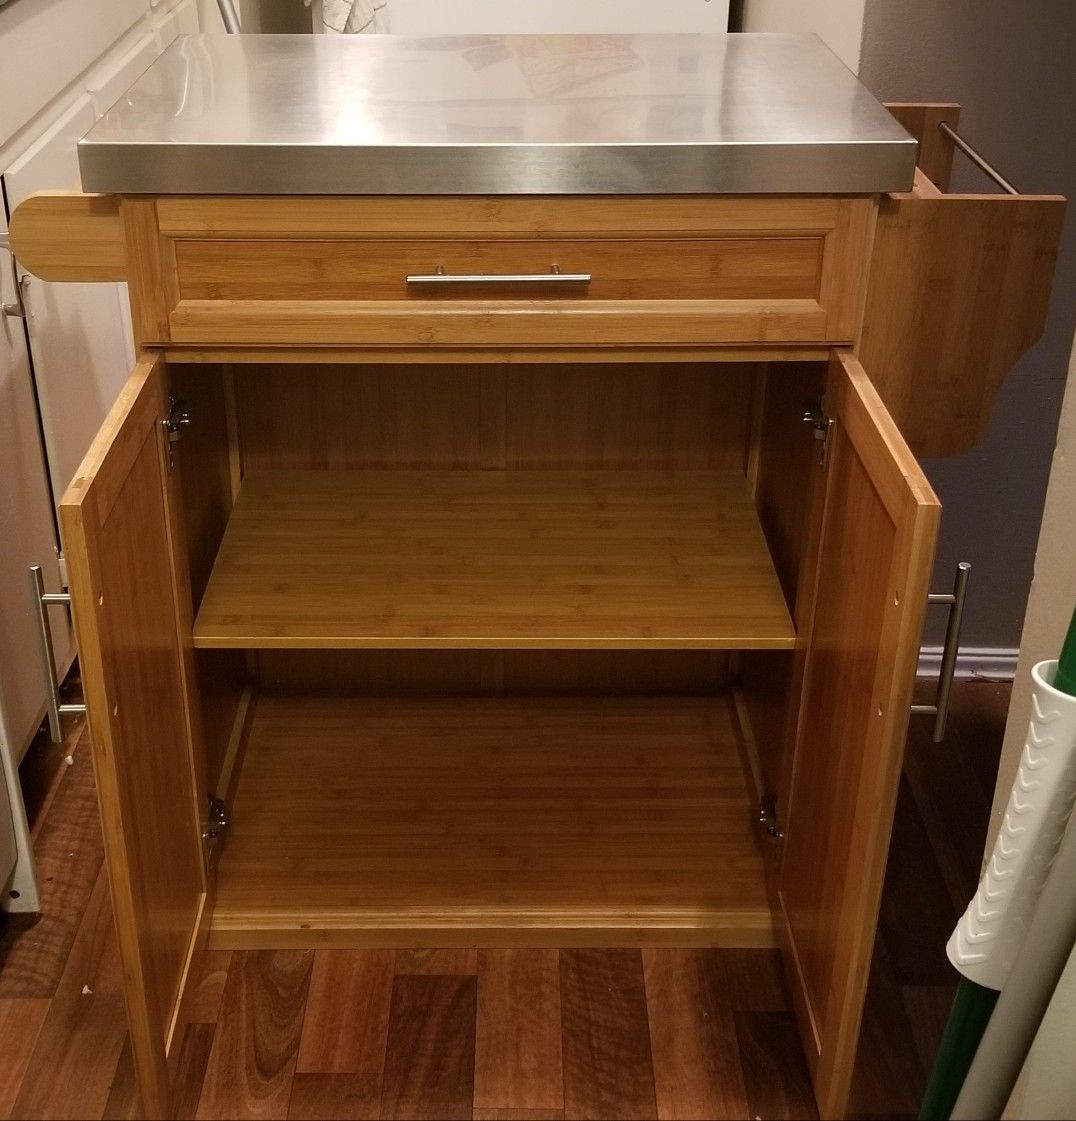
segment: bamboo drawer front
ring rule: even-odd
[[[142,341],[178,344],[481,347],[522,345],[575,346],[591,344],[595,337],[626,345],[808,344],[852,341],[865,269],[873,201],[865,198],[430,198],[173,198],[123,200],[127,240],[138,247],[133,294]]]

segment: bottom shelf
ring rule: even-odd
[[[267,695],[257,701],[219,873],[210,940],[216,947],[495,945],[679,945],[768,946],[774,944],[761,855],[754,839],[749,797],[728,698],[356,698]]]

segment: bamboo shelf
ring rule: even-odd
[[[194,625],[194,645],[205,648],[494,648],[779,649],[794,646],[794,628],[743,477],[733,472],[587,471],[277,471],[257,472],[244,480]]]
[[[225,847],[222,851],[211,936],[214,945],[381,945],[514,944],[532,945],[619,944],[772,945],[773,928],[729,698],[556,697],[552,698],[384,698],[269,694],[258,698]]]

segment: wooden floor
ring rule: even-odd
[[[340,945],[395,945],[414,930],[427,946],[453,937],[482,945],[572,946],[602,944],[773,946],[772,924],[745,775],[728,697],[374,698],[268,695],[258,698],[219,872],[211,937],[221,947]]]
[[[782,1118],[814,1115],[795,1029],[773,952],[754,950],[549,950],[531,951],[352,951],[216,952],[200,985],[197,1020],[183,1052],[181,1116],[233,1117],[718,1118]],[[10,919],[0,934],[0,1118],[133,1117],[135,1108],[115,944],[112,935],[88,752],[83,742],[67,767],[56,749],[34,750],[23,770],[35,832],[45,911],[35,923]],[[976,880],[1007,702],[1008,687],[970,682],[955,688],[949,738],[941,748],[929,742],[928,722],[916,723],[909,746],[856,1083],[857,1116],[914,1117],[954,985],[943,945]]]

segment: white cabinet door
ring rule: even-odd
[[[86,87],[94,106],[97,118],[101,116],[118,101],[127,90],[152,63],[159,53],[155,37],[148,30],[118,61],[111,59],[91,73]]]
[[[41,722],[45,707],[45,687],[37,657],[38,641],[28,579],[29,565],[41,564],[48,591],[59,591],[55,527],[34,397],[34,387],[21,319],[0,316],[0,565],[0,776],[0,890],[0,909],[37,910],[29,834],[27,830],[17,772],[18,763]],[[53,633],[64,665],[71,659],[71,641],[62,609],[52,609]],[[10,254],[0,247],[0,302],[15,300]],[[0,210],[0,229],[7,226]]]
[[[159,48],[163,51],[179,34],[197,34],[199,30],[199,16],[197,4],[197,0],[182,0],[158,25],[157,35]]]
[[[141,19],[147,18],[150,10],[149,0],[17,0],[0,8],[0,145],[9,140],[55,99]]]
[[[562,33],[609,34],[713,32],[728,31],[729,0],[621,0],[454,0],[388,0],[390,29],[393,34],[549,34]]]
[[[112,284],[52,284],[31,277],[24,288],[28,330],[54,498],[58,503],[133,364],[125,286]],[[76,143],[93,125],[96,116],[91,98],[85,94],[20,157],[5,170],[3,177],[9,207],[13,209],[27,196],[43,189],[79,189]]]

